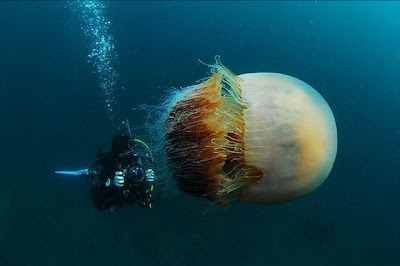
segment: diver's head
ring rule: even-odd
[[[130,145],[130,137],[125,135],[118,135],[114,137],[112,141],[112,153],[116,155],[129,151],[131,149],[129,143]]]

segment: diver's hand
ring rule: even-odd
[[[153,170],[152,169],[148,169],[146,172],[146,178],[148,182],[154,182],[155,176],[155,174]]]
[[[122,172],[118,171],[119,172],[115,172],[114,181],[113,179],[113,184],[118,187],[123,187],[124,183],[124,177]]]

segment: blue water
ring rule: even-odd
[[[111,117],[99,74],[88,59],[93,47],[81,28],[82,18],[64,2],[1,2],[0,7],[0,117],[1,121],[0,250],[0,265],[400,265],[398,190],[400,173],[400,2],[167,2],[124,2],[110,3],[103,12],[111,23],[107,31],[113,36],[112,67],[118,75],[112,95],[115,99],[115,116]],[[119,129],[112,123],[121,117],[128,118],[138,134],[147,138],[142,127],[147,112],[131,110],[141,104],[158,105],[166,90],[191,85],[209,74],[209,69],[196,60],[213,63],[214,55],[220,55],[224,64],[237,74],[248,72],[279,72],[299,78],[317,89],[331,106],[336,119],[338,131],[338,155],[331,175],[317,191],[303,198],[280,205],[238,204],[229,208],[212,208],[203,215],[210,204],[203,200],[186,196],[169,197],[152,210],[129,206],[112,215],[99,212],[92,206],[88,183],[74,178],[57,178],[51,173],[58,169],[83,169],[91,162],[100,144],[109,140]]]

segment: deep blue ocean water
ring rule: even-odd
[[[142,127],[147,112],[131,110],[141,104],[158,105],[168,88],[188,86],[209,75],[209,70],[197,60],[212,63],[215,55],[220,55],[224,64],[237,74],[248,72],[278,72],[296,77],[308,83],[321,93],[333,110],[338,128],[338,153],[332,173],[321,187],[308,196],[288,203],[276,205],[237,204],[229,208],[212,208],[203,215],[210,204],[202,199],[185,196],[169,197],[152,210],[129,206],[112,215],[99,212],[92,206],[88,183],[74,178],[54,177],[53,170],[83,168],[91,162],[100,144],[109,140],[117,131],[109,119],[97,76],[87,58],[89,47],[79,25],[79,16],[64,2],[6,2],[0,1],[0,18],[1,159],[0,208],[0,265],[400,265],[399,225],[400,129],[400,8],[399,2],[164,2],[111,2],[105,11],[111,23],[110,29],[115,39],[115,49],[120,56],[115,67],[126,90],[117,92],[119,112],[137,126],[136,132],[146,137]]]

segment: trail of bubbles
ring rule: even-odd
[[[104,97],[107,109],[108,117],[115,127],[117,123],[118,127],[121,121],[115,121],[120,119],[116,118],[116,110],[117,103],[115,94],[118,89],[123,89],[120,82],[118,73],[115,68],[118,64],[118,55],[115,49],[115,41],[110,29],[111,22],[108,20],[105,13],[109,3],[99,0],[93,1],[72,1],[68,2],[74,13],[79,15],[80,20],[80,24],[90,50],[88,57],[88,62],[93,66],[94,72],[97,75],[103,98]]]

